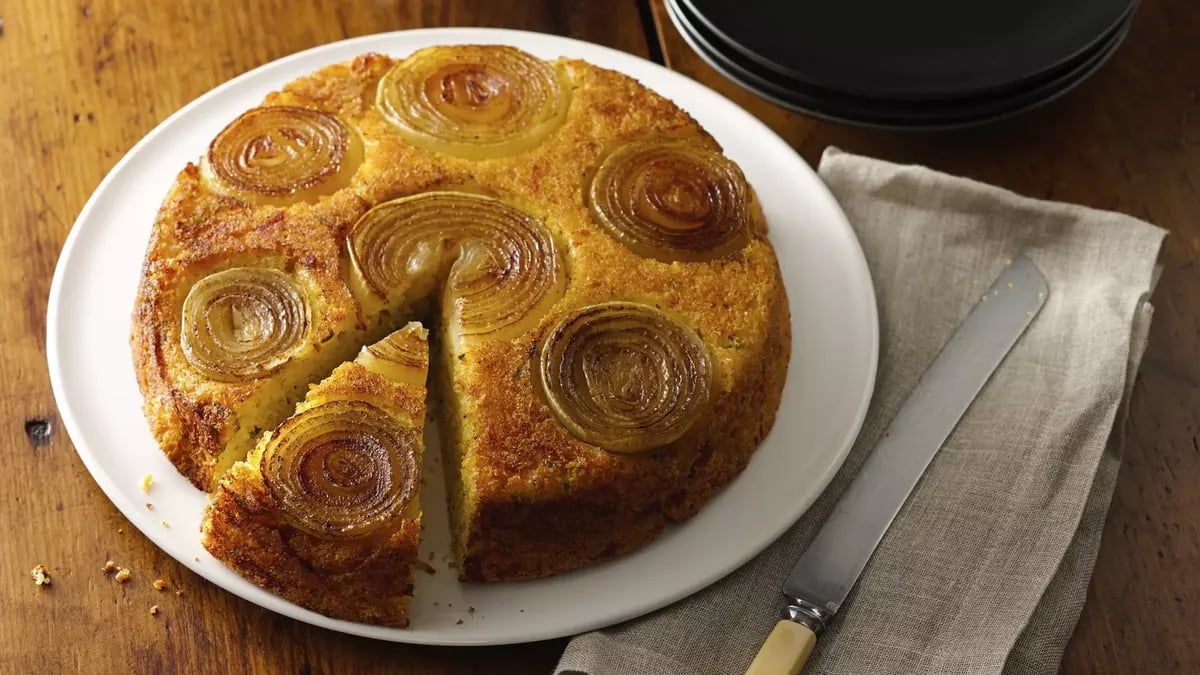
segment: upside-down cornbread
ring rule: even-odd
[[[336,366],[407,321],[420,320],[440,334],[430,366],[442,407],[451,515],[462,580],[497,581],[551,575],[603,560],[647,543],[669,523],[686,519],[741,471],[775,420],[790,353],[790,312],[776,259],[752,190],[745,191],[746,230],[736,249],[710,260],[664,260],[641,254],[596,222],[588,202],[588,184],[611,149],[632,141],[684,142],[720,154],[719,145],[681,108],[627,76],[574,59],[551,62],[568,85],[565,113],[539,144],[502,157],[467,158],[403,136],[375,104],[381,78],[400,61],[370,53],[294,81],[266,97],[263,106],[290,106],[322,111],[343,121],[363,140],[362,160],[346,187],[281,206],[214,189],[209,171],[190,164],[181,172],[155,220],[133,320],[133,354],[151,428],[167,456],[198,488],[217,491],[205,527],[205,545],[247,578],[283,596],[330,615],[403,626],[404,609],[395,610],[412,577],[396,570],[417,545],[415,518],[388,539],[330,543],[280,525],[256,465],[266,436],[288,417],[310,384],[335,373],[311,392],[303,408],[319,397],[354,395],[337,387],[355,365]],[[564,427],[551,411],[534,377],[538,349],[552,328],[583,307],[612,301],[635,303],[695,332],[706,351],[709,386],[705,412],[674,442],[640,453],[617,453],[586,443]],[[498,339],[468,335],[455,323],[454,305],[440,302],[453,266],[467,249],[438,242],[445,259],[413,270],[412,288],[402,297],[368,299],[357,285],[346,239],[364,213],[386,201],[433,192],[484,196],[529,214],[550,236],[563,279],[513,335]],[[184,351],[180,309],[198,281],[218,271],[248,267],[276,269],[290,278],[308,311],[304,332],[281,365],[249,378],[227,381],[206,377]],[[318,573],[313,560],[336,560],[336,572]],[[409,412],[412,391],[395,392]],[[483,56],[501,47],[470,47]]]

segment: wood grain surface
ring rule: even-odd
[[[922,163],[1034,195],[1124,211],[1170,228],[1151,342],[1134,396],[1131,436],[1087,605],[1063,665],[1065,673],[1200,672],[1200,645],[1191,637],[1200,621],[1200,273],[1200,40],[1200,5],[1191,0],[1144,2],[1125,47],[1093,79],[1057,103],[1006,124],[966,132],[926,134],[872,132],[821,122],[771,106],[719,77],[693,54],[664,18],[661,0],[651,2],[653,20],[633,1],[309,1],[5,0],[0,6],[0,234],[0,500],[0,673],[251,672],[550,673],[565,640],[500,648],[454,649],[392,645],[333,633],[272,614],[216,588],[162,554],[123,519],[90,478],[59,425],[45,367],[45,303],[57,254],[84,201],[124,152],[166,116],[211,87],[271,59],[345,37],[422,26],[461,25],[502,26],[569,35],[645,56],[663,55],[671,67],[722,92],[767,122],[813,164],[827,145],[898,161]],[[129,581],[118,585],[100,569],[109,558],[132,571]],[[54,585],[36,588],[28,572],[36,563],[48,566]],[[158,577],[171,584],[166,592],[151,588]]]

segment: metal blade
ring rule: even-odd
[[[841,606],[883,536],[932,459],[999,364],[1042,307],[1048,291],[1044,277],[1031,261],[1023,257],[1013,260],[955,332],[914,389],[859,472],[785,582],[784,591],[789,597],[820,608],[819,614],[833,615]]]

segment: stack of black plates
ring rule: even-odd
[[[1114,53],[1127,33],[1138,0],[666,0],[668,14],[686,40],[712,66],[745,89],[783,106],[826,118],[863,125],[896,128],[944,128],[970,125],[1015,114],[1056,98],[1086,79]]]

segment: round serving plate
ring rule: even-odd
[[[168,118],[136,145],[103,180],[81,212],[61,253],[48,301],[47,346],[50,375],[61,418],[84,464],[113,503],[154,543],[197,574],[262,607],[329,629],[380,639],[423,644],[484,645],[548,639],[605,626],[655,610],[715,582],[765,548],[806,511],[840,467],[860,427],[872,393],[878,350],[878,325],[872,284],[861,249],[842,211],[818,177],[790,147],[748,112],[694,81],[630,54],[562,37],[507,30],[458,28],[407,31],[363,37],[322,46],[269,63],[210,91]],[[421,558],[432,559],[436,574],[418,573],[409,629],[394,629],[332,619],[294,605],[240,578],[201,547],[198,531],[207,497],[179,475],[158,449],[144,420],[128,342],[129,324],[145,245],[159,204],[181,167],[200,156],[213,136],[231,120],[292,79],[372,50],[400,57],[427,46],[457,43],[511,44],[544,58],[574,57],[629,74],[690,112],[741,166],[760,199],[781,264],[792,310],[793,350],[778,422],[745,471],[686,523],[670,528],[650,545],[611,561],[547,579],[488,585],[458,584],[451,562],[437,441],[430,437],[422,502],[426,516]],[[139,484],[147,473],[155,478],[149,493],[143,495]]]
[[[1048,103],[1067,93],[1087,79],[1115,53],[1128,32],[1131,17],[1119,24],[1099,43],[1075,60],[1018,86],[988,94],[941,100],[892,100],[855,96],[828,90],[784,77],[778,73],[762,68],[722,42],[720,38],[695,17],[681,0],[669,0],[666,4],[668,16],[692,49],[722,75],[749,91],[780,106],[824,119],[867,127],[896,130],[941,130],[968,127],[1004,119]]]
[[[748,0],[679,0],[701,22],[734,49],[765,68],[823,88],[859,95],[895,99],[949,98],[985,93],[1036,77],[1095,48],[1112,29],[1127,18],[1137,0],[912,0],[903,3],[886,0]]]

